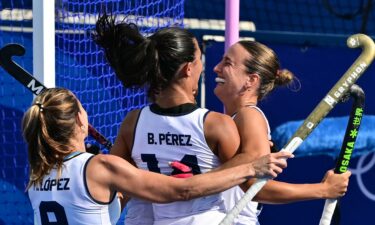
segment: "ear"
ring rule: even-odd
[[[184,76],[188,76],[188,77],[192,75],[192,70],[191,66],[192,68],[192,64],[193,63],[189,62],[185,64],[182,69],[182,75]]]
[[[258,74],[252,73],[254,74],[248,74],[246,81],[246,88],[248,88],[256,86],[260,81],[260,76]]]
[[[81,111],[79,111],[76,117],[77,123],[78,126],[82,126],[84,123],[83,124],[84,118],[84,117]]]

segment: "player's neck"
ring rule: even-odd
[[[238,109],[245,107],[257,105],[257,96],[252,95],[250,96],[244,96],[239,98],[237,106]]]
[[[156,104],[163,108],[168,108],[176,106],[187,103],[196,103],[194,96],[192,93],[188,93],[184,91],[176,89],[170,89],[168,90],[162,91],[157,97],[155,101]]]
[[[85,146],[84,139],[85,139],[84,135],[80,133],[76,133],[76,135],[70,139],[69,145],[71,149],[72,152],[76,151],[80,151],[83,152],[87,150],[85,150]]]
[[[255,106],[257,105],[257,98],[253,97],[246,98],[242,97],[238,97],[237,99],[229,101],[225,103],[224,102],[225,108],[225,113],[228,115],[232,115],[239,111],[240,109],[244,107]]]

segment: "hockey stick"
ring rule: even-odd
[[[30,90],[33,94],[38,95],[46,88],[42,83],[35,78],[28,72],[12,60],[12,56],[23,56],[25,53],[25,48],[18,44],[9,44],[0,49],[0,64],[4,69],[6,71],[11,75],[23,85]],[[109,150],[110,150],[113,144],[91,125],[89,123],[88,128],[89,134],[100,144],[101,144]]]
[[[361,54],[340,79],[320,102],[305,120],[281,151],[288,151],[293,153],[306,138],[315,128],[320,122],[342,98],[350,88],[365,71],[374,59],[375,53],[375,44],[371,38],[363,34],[357,34],[350,36],[347,40],[348,47],[353,48],[362,47],[363,50]],[[261,179],[258,179],[248,190],[242,198],[230,212],[226,216],[221,222],[220,225],[230,225],[234,219],[262,188],[269,179],[265,178]]]
[[[365,95],[363,91],[359,86],[354,84],[350,90],[350,95],[354,100],[351,113],[349,119],[346,131],[342,145],[341,149],[334,171],[335,173],[340,174],[346,172],[349,165],[352,153],[358,133],[359,128],[362,120],[364,103],[365,99]],[[333,214],[337,203],[337,199],[327,199],[325,202],[324,209],[320,221],[319,225],[330,225]]]

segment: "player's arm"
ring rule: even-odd
[[[335,175],[331,173],[327,173],[326,179],[319,183],[307,184],[294,184],[272,180],[270,180],[254,198],[255,201],[272,204],[277,204],[316,199],[329,198],[341,196],[346,190],[346,183],[348,178],[348,174],[341,177]],[[270,152],[270,147],[267,135],[267,126],[263,117],[258,111],[252,108],[245,108],[236,115],[235,121],[240,133],[241,141],[241,152],[247,155],[249,160],[254,160],[257,158]],[[241,185],[242,189],[245,191],[257,180],[253,178]]]
[[[125,118],[121,125],[117,136],[114,144],[111,149],[110,154],[118,156],[126,160],[135,166],[137,166],[136,165],[132,159],[131,154],[131,150],[133,145],[134,135],[134,131],[136,124],[140,111],[139,109],[131,111],[130,111]],[[130,197],[123,193],[118,193],[118,196],[120,200],[121,204],[121,208],[124,208],[129,200],[130,200]]]
[[[257,110],[250,108],[244,108],[238,112],[235,118],[235,125],[238,130],[241,141],[240,149],[238,150],[236,155],[232,155],[232,159],[221,166],[220,168],[226,168],[244,163],[251,162],[263,155],[270,154],[270,145],[268,141],[267,132],[267,127],[263,117]],[[222,158],[223,162],[230,159],[230,154],[227,154],[227,158]],[[245,137],[256,137],[250,141]],[[221,152],[227,152],[224,148]],[[250,111],[249,115],[246,111]],[[222,135],[226,137],[226,134]]]
[[[251,160],[253,160],[262,156],[270,153],[270,143],[268,139],[268,129],[267,124],[263,116],[259,111],[254,108],[244,107],[238,112],[234,120],[239,132],[241,141],[241,148],[240,152],[245,153],[249,156]]]
[[[260,192],[255,196],[254,200],[259,202],[271,204],[278,204],[289,203],[299,201],[311,200],[318,199],[331,199],[341,197],[346,193],[349,180],[351,173],[347,172],[343,174],[334,174],[332,170],[328,170],[323,180],[319,183],[305,184],[294,184],[272,180],[269,180]]]
[[[270,153],[270,143],[268,140],[268,127],[266,122],[263,116],[257,109],[249,107],[242,107],[237,113],[234,121],[238,129],[241,141],[241,147],[239,153],[236,157],[241,157],[242,160],[247,161],[252,161],[262,156]],[[245,183],[240,186],[245,192],[256,180],[255,178],[249,180]]]
[[[111,149],[110,154],[118,156],[125,159],[126,160],[134,165],[135,165],[131,157],[131,151],[133,144],[134,135],[134,131],[140,111],[139,109],[131,111],[126,115],[126,116],[120,127],[119,131],[114,144]]]
[[[209,146],[216,155],[220,158],[221,162],[225,162],[232,158],[237,152],[239,148],[240,142],[238,131],[234,122],[229,116],[214,112],[209,112],[205,120],[204,127],[205,137],[207,142]],[[235,161],[227,167],[238,165]]]
[[[136,197],[155,202],[167,202],[185,200],[211,194],[217,193],[244,182],[249,177],[256,175],[253,165],[250,163],[227,169],[203,174],[184,179],[180,179],[167,176],[142,170],[136,168],[126,161],[116,156],[110,155],[97,155],[91,159],[87,166],[86,174],[89,190],[92,196],[97,200],[107,202],[116,190],[127,194],[133,197]],[[279,165],[283,166],[279,156],[263,162],[263,175],[272,176],[276,176],[281,170],[280,168],[276,169],[275,165]]]

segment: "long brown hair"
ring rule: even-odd
[[[30,168],[30,174],[27,189],[32,185],[40,184],[44,176],[49,173],[52,168],[57,168],[60,175],[64,157],[70,153],[72,149],[69,145],[71,137],[75,134],[76,117],[80,109],[78,100],[72,92],[66,89],[60,88],[52,88],[46,90],[36,97],[28,110],[24,115],[22,123],[23,135],[28,145],[28,157]]]

